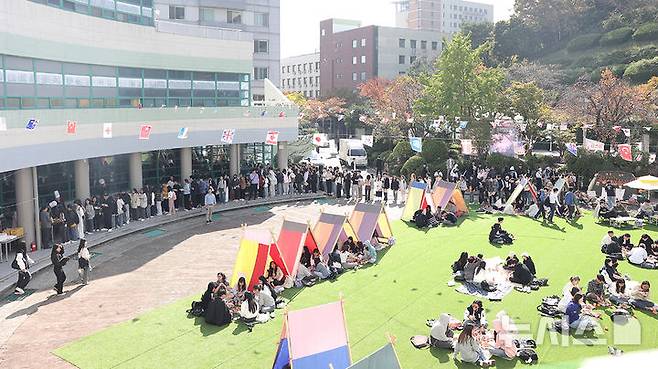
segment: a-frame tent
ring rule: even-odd
[[[339,215],[327,213],[322,213],[312,232],[318,248],[321,254],[325,256],[329,254],[334,248],[337,242],[343,242],[349,238],[347,237],[353,237],[356,241],[357,237],[356,234],[349,222],[348,223],[346,215]]]
[[[350,369],[402,369],[399,360],[392,343],[389,343],[370,355],[360,360],[348,368]]]
[[[358,203],[355,207],[349,219],[349,222],[357,234],[357,239],[362,242],[371,240],[375,236],[381,242],[387,243],[392,236],[392,231],[388,217],[386,213],[385,208],[381,202],[377,202],[372,204]]]
[[[351,355],[342,300],[336,302],[294,311],[288,311],[284,317],[283,330],[272,369],[283,369],[287,367],[294,369],[318,369],[322,368],[347,369],[351,364]]]
[[[276,259],[277,252],[283,264],[283,270],[285,275],[290,275],[294,277],[297,273],[300,258],[302,254],[304,245],[308,247],[310,252],[318,248],[315,238],[314,238],[308,223],[301,223],[288,220],[284,220],[283,224],[279,233],[276,243],[277,248],[273,249],[271,253],[273,255],[272,259]]]
[[[437,209],[445,210],[448,204],[453,204],[456,210],[455,212],[458,217],[463,215],[468,214],[469,210],[466,204],[462,193],[457,187],[457,183],[447,182],[439,179],[435,185],[432,192],[432,199]]]
[[[283,270],[285,270],[285,263],[281,256],[282,254],[277,244],[273,242],[272,234],[269,230],[261,229],[250,229],[243,227],[243,233],[230,284],[233,288],[236,286],[240,277],[245,277],[248,290],[252,290],[253,286],[257,284],[260,277],[264,275],[270,261],[274,261]]]
[[[425,192],[427,188],[427,184],[420,182],[414,181],[410,184],[405,205],[401,218],[402,220],[409,221],[413,220],[413,217],[416,211],[420,209],[424,209],[426,207]]]

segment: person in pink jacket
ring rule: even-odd
[[[496,319],[492,322],[494,333],[494,347],[489,348],[489,352],[493,355],[507,360],[511,360],[517,356],[517,349],[513,341],[514,340],[517,329],[511,319],[504,310],[496,314]]]

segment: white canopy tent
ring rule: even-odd
[[[636,180],[626,183],[625,186],[630,188],[644,190],[648,191],[648,195],[647,198],[650,199],[651,197],[651,191],[655,191],[658,190],[658,177],[647,175],[649,176],[644,176],[636,179]]]

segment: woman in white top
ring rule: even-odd
[[[255,322],[260,310],[260,308],[256,300],[254,295],[250,292],[245,292],[245,300],[242,302],[240,310],[240,315],[242,319],[245,323],[251,323]]]
[[[75,203],[75,211],[79,219],[78,226],[77,225],[78,230],[78,234],[80,238],[84,238],[85,236],[85,211],[81,204],[78,199]]]
[[[380,176],[374,182],[374,189],[375,193],[374,200],[376,201],[380,201],[382,200],[383,192],[382,194],[383,188],[383,183]]]
[[[168,197],[167,195],[168,201],[168,206],[169,214],[175,214],[176,212],[175,204],[176,198],[176,193],[172,187],[169,187],[168,190]]]
[[[15,289],[14,294],[21,295],[25,293],[24,289],[27,285],[31,279],[31,274],[29,271],[29,266],[35,262],[27,255],[26,246],[21,245],[17,251],[15,260],[12,264],[12,268],[17,267],[18,271],[18,280]]]
[[[559,302],[557,307],[559,311],[564,313],[568,304],[572,301],[573,297],[573,291],[575,287],[580,291],[581,289],[579,285],[580,281],[580,276],[572,276],[569,283],[567,283],[563,289],[563,297]]]
[[[80,239],[78,250],[78,267],[79,265],[78,271],[82,285],[87,285],[89,280],[89,276],[91,269],[90,260],[91,256],[89,251],[86,245],[86,239]]]

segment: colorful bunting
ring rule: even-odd
[[[470,139],[463,139],[461,140],[462,154],[465,155],[473,155],[473,149],[472,140]]]
[[[108,138],[112,138],[113,134],[113,132],[112,123],[104,123],[103,126],[103,138],[110,139]]]
[[[602,142],[585,138],[584,139],[583,145],[586,150],[597,152],[603,152],[605,144]]]
[[[179,130],[177,138],[180,139],[187,139],[188,137],[188,127],[183,127]]]
[[[221,141],[223,143],[228,144],[232,144],[234,138],[235,130],[236,129],[224,129],[222,134]]]
[[[267,135],[266,136],[265,144],[272,145],[277,145],[278,143],[278,141],[279,131],[268,131]]]
[[[614,131],[618,133],[620,132],[622,127],[620,126],[614,126],[612,127]]]
[[[575,156],[578,156],[576,143],[566,143],[565,145],[568,152]]]
[[[627,144],[621,144],[617,146],[618,152],[618,153],[621,158],[626,161],[633,161],[631,145]]]
[[[422,152],[422,138],[418,137],[409,137],[409,139],[410,145],[412,150],[416,152]]]
[[[652,127],[650,126],[647,126],[643,127],[647,132],[651,131]]]
[[[323,147],[328,145],[328,138],[326,134],[320,133],[316,133],[314,134],[313,135],[312,142],[314,145]]]
[[[374,139],[373,135],[362,135],[361,138],[362,144],[365,146],[372,147],[374,143]]]
[[[282,119],[286,117],[286,116],[285,112],[281,111],[279,114],[279,118],[283,118]]]
[[[147,140],[150,138],[150,134],[152,129],[152,125],[148,125],[144,124],[146,125],[141,125],[139,135],[139,140]]]
[[[67,134],[71,135],[75,135],[77,130],[77,122],[75,121],[67,121]]]
[[[629,128],[625,128],[621,130],[623,131],[626,137],[630,137],[631,133],[631,130]]]
[[[39,121],[40,120],[34,119],[29,119],[27,123],[25,128],[27,129],[25,130],[33,130],[37,128]]]
[[[337,115],[337,119],[340,123],[340,121],[344,120],[345,116],[346,115],[340,114]]]
[[[459,129],[463,130],[464,128],[465,130],[468,124],[468,121],[460,121],[459,128]]]

